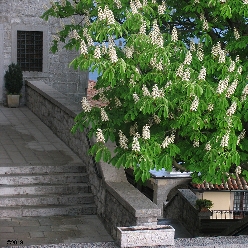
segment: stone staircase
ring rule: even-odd
[[[66,164],[57,162],[56,165],[49,163],[38,164],[34,163],[30,164],[0,164],[0,218],[7,217],[50,216],[65,215],[70,216],[96,214],[96,207],[94,202],[94,198],[88,183],[88,175],[86,172],[86,167],[79,163],[70,163]]]

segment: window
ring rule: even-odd
[[[24,71],[35,71],[42,72],[43,68],[43,32],[41,31],[17,31],[17,64],[19,64],[23,72]]]
[[[234,203],[233,210],[241,210],[248,211],[248,193],[246,192],[235,192],[234,195]]]
[[[32,25],[17,24],[15,23],[11,25],[12,42],[11,45],[13,49],[11,49],[11,62],[19,64],[23,70],[23,74],[25,78],[47,78],[48,76],[49,49],[49,39],[48,26],[36,25]]]

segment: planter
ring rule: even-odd
[[[7,95],[7,97],[8,107],[13,108],[19,107],[19,103],[20,95]]]
[[[169,245],[174,245],[174,238],[175,230],[172,226],[166,225],[155,225],[151,226],[141,226],[121,227],[117,227],[117,241],[121,247],[125,247],[146,246]]]

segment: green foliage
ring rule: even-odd
[[[166,168],[169,172],[174,167],[179,170],[192,171],[193,181],[200,182],[206,180],[213,183],[219,183],[238,166],[242,168],[241,172],[244,177],[248,176],[246,163],[247,159],[248,103],[247,99],[248,91],[247,80],[248,62],[248,33],[247,29],[248,9],[246,2],[241,0],[227,1],[176,1],[172,0],[162,1],[152,1],[102,0],[55,1],[51,8],[42,15],[47,20],[51,17],[59,18],[64,22],[53,42],[52,51],[56,52],[60,43],[65,43],[65,48],[78,50],[80,54],[71,63],[72,68],[99,72],[99,75],[95,89],[99,91],[93,99],[103,101],[104,108],[90,106],[85,98],[82,103],[83,111],[76,118],[72,132],[90,127],[89,135],[96,135],[96,144],[89,150],[98,162],[102,159],[118,167],[133,168],[136,180],[146,181],[150,176],[149,170]],[[115,153],[111,155],[104,143],[109,139],[116,143]],[[73,16],[73,20],[67,19]]]
[[[211,208],[213,206],[213,202],[211,200],[205,199],[197,199],[196,202],[196,206],[198,210],[201,210],[203,208]]]
[[[4,76],[5,80],[5,87],[9,95],[10,94],[19,94],[22,88],[23,84],[23,74],[19,65],[13,63],[8,66],[8,70],[6,71]]]

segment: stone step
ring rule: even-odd
[[[40,195],[9,195],[1,196],[0,199],[0,207],[19,206],[24,206],[45,205],[60,205],[58,204],[66,205],[87,204],[93,204],[94,202],[94,198],[92,194],[90,193],[77,193],[79,194],[60,195],[56,194],[44,195],[38,196]]]
[[[71,183],[69,184],[51,184],[33,185],[27,184],[29,185],[19,185],[21,186],[15,185],[7,185],[1,186],[0,184],[0,198],[1,196],[12,195],[23,195],[27,194],[32,195],[63,194],[76,194],[80,192],[81,193],[91,193],[91,189],[89,185],[86,183]]]
[[[96,208],[95,204],[84,204],[82,205],[78,205],[72,206],[62,205],[40,206],[32,206],[10,207],[0,207],[0,218],[13,217],[22,217],[43,216],[68,216],[87,215],[96,214]]]
[[[24,174],[26,175],[20,174],[0,175],[0,185],[15,185],[34,184],[52,184],[73,183],[84,183],[88,182],[88,174],[84,173],[56,173],[50,174],[51,173],[47,174]]]
[[[41,164],[42,163],[34,164],[35,163],[29,164],[25,164],[23,163],[19,164],[13,163],[15,164],[10,163],[12,164],[1,164],[0,167],[0,175],[3,174],[40,174],[45,173],[43,174],[54,173],[86,173],[86,166],[85,166],[80,163],[59,164],[54,165],[54,164],[49,163],[45,163]]]

